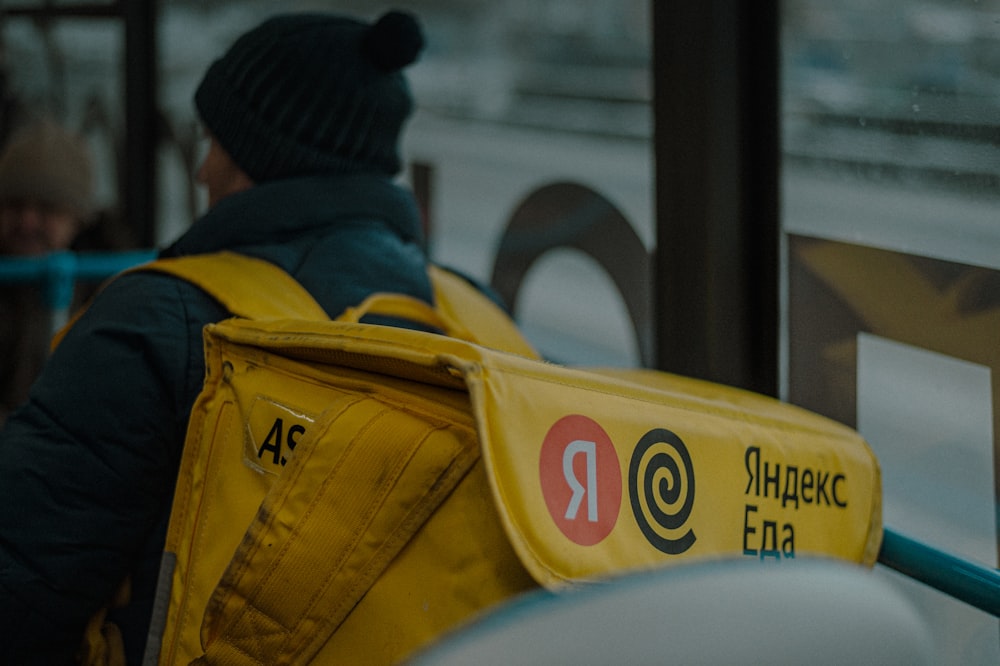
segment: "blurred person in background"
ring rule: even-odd
[[[93,215],[93,170],[91,157],[84,139],[50,120],[39,120],[15,131],[0,155],[0,254],[7,256],[34,256],[68,248]]]
[[[0,154],[0,258],[40,256],[55,251],[67,250],[95,218],[92,159],[84,139],[47,118],[25,125],[14,131]],[[0,425],[8,414],[25,400],[30,386],[39,373],[47,357],[52,330],[50,311],[43,297],[43,286],[36,284],[0,284]]]

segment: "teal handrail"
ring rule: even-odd
[[[78,253],[62,251],[34,257],[10,257],[0,258],[0,284],[41,284],[44,288],[45,303],[52,311],[65,311],[71,306],[75,282],[82,280],[102,280],[133,266],[152,260],[156,255],[155,250],[136,250],[120,252],[86,252]]]
[[[883,542],[878,558],[879,563],[995,616],[1000,618],[1000,572],[936,549],[887,528],[883,530]]]

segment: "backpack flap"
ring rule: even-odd
[[[663,566],[699,558],[745,557],[780,560],[803,555],[832,556],[872,566],[882,541],[880,477],[877,461],[866,442],[852,429],[796,407],[745,391],[648,370],[590,372],[548,365],[483,350],[479,358],[462,366],[473,398],[484,456],[507,532],[528,569],[542,585],[551,587],[625,571]]]

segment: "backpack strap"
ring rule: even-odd
[[[527,340],[507,313],[461,276],[438,266],[432,265],[428,269],[433,287],[437,310],[446,321],[459,322],[469,333],[468,339],[490,348],[510,352],[534,359],[541,359],[540,355]]]
[[[159,259],[133,268],[128,271],[154,271],[173,275],[196,285],[214,298],[233,315],[254,320],[287,319],[326,320],[330,318],[324,310],[298,281],[283,269],[268,261],[228,251],[214,253]],[[356,322],[368,314],[402,318],[439,329],[449,336],[535,359],[541,358],[507,313],[462,277],[441,267],[430,265],[428,271],[436,304],[432,307],[417,299],[400,294],[378,292],[363,302],[340,313],[337,319]],[[82,309],[53,337],[52,348],[56,346],[82,313]]]
[[[216,253],[159,259],[127,269],[124,273],[151,271],[172,275],[194,284],[213,297],[233,315],[254,320],[279,319],[295,319],[328,320],[328,314],[295,279],[281,268],[265,260],[226,251]],[[52,338],[50,348],[54,350],[88,308],[82,306]]]
[[[131,270],[164,272],[193,283],[215,298],[233,315],[254,320],[288,319],[326,320],[330,317],[308,292],[286,271],[270,262],[245,255],[225,251],[217,253],[160,259]]]
[[[292,319],[325,320],[329,318],[323,309],[295,279],[280,267],[261,259],[226,251],[217,253],[157,260],[136,269],[170,273],[195,284],[213,296],[234,315],[255,320],[276,319]],[[368,314],[400,318],[437,328],[450,336],[492,348],[538,359],[539,355],[507,313],[461,276],[432,264],[428,270],[436,305],[431,306],[418,299],[401,294],[378,292],[338,315],[337,320],[358,322]]]

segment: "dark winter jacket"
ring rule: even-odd
[[[23,656],[28,663],[66,663],[73,655],[88,617],[109,600],[127,573],[133,577],[132,604],[114,617],[123,629],[130,658],[141,655],[188,414],[203,381],[202,327],[228,314],[200,289],[167,275],[140,272],[120,277],[104,289],[58,347],[33,388],[28,404],[10,417],[0,437],[0,627],[4,654]],[[226,249],[269,260],[293,274],[333,317],[374,291],[397,291],[432,301],[413,198],[389,180],[374,176],[279,180],[224,199],[163,254],[171,257]]]
[[[31,385],[43,366],[48,354],[48,339],[52,332],[51,318],[40,287],[36,285],[5,285],[0,291],[0,426],[8,414],[25,401]]]
[[[26,401],[31,385],[38,376],[48,357],[53,324],[53,314],[47,301],[45,289],[36,284],[9,284],[0,286],[0,428],[9,413]],[[71,249],[78,252],[135,249],[129,232],[121,227],[117,219],[109,215],[102,215],[87,226],[75,239]],[[70,312],[74,311],[89,301],[99,286],[97,282],[88,280],[76,282]]]

